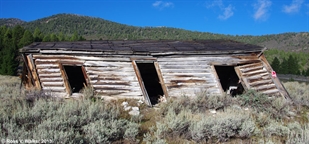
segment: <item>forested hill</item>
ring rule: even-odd
[[[81,35],[87,39],[110,39],[108,40],[117,39],[176,39],[181,40],[204,39],[230,39],[248,43],[260,45],[269,48],[274,48],[283,50],[296,51],[309,51],[309,33],[289,33],[277,34],[258,36],[237,36],[218,34],[203,32],[190,31],[181,29],[164,27],[139,27],[122,24],[117,23],[99,18],[84,16],[77,15],[73,14],[58,14],[48,17],[43,18],[34,21],[26,22],[16,19],[0,19],[0,24],[3,25],[13,26],[19,24],[20,24],[27,29],[34,32],[35,28],[39,28],[44,34],[57,34],[61,33],[69,36],[76,32]]]

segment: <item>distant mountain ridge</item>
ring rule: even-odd
[[[234,36],[230,35],[218,34],[206,32],[199,32],[186,30],[182,29],[165,27],[141,27],[131,26],[110,21],[99,18],[94,17],[84,16],[73,14],[58,14],[28,22],[23,21],[19,19],[14,18],[8,19],[0,19],[0,25],[6,25],[12,27],[16,25],[21,25],[27,29],[33,32],[37,26],[44,34],[54,33],[57,34],[62,33],[66,35],[71,35],[76,32],[81,35],[87,39],[94,39],[92,40],[105,39],[112,40],[119,39],[123,40],[138,39],[167,39],[182,40],[205,39],[230,39],[242,42],[264,46],[271,49],[274,48],[283,50],[294,51],[305,51],[309,52],[309,32],[295,33],[289,33],[275,34],[259,36],[252,36],[248,35],[242,36]]]

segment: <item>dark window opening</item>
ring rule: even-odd
[[[82,68],[81,66],[64,66],[64,69],[68,78],[68,81],[70,85],[72,92],[72,93],[76,93],[80,92],[80,91],[84,86],[85,84],[86,86],[86,81],[83,73]]]
[[[240,82],[238,75],[237,75],[233,66],[215,66],[215,69],[220,80],[221,85],[223,90],[229,94],[233,96],[235,96],[243,93],[244,90],[242,84]]]
[[[158,75],[156,69],[154,65],[154,63],[137,63],[138,68],[141,76],[144,83],[145,88],[148,94],[151,104],[154,105],[158,103],[158,99],[164,94],[162,89]]]

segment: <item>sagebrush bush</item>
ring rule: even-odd
[[[83,89],[83,93],[84,97],[80,99],[57,99],[48,93],[36,90],[28,91],[20,91],[20,82],[18,78],[0,76],[1,83],[0,88],[0,138],[5,139],[50,139],[54,143],[137,143],[141,141],[148,143],[213,143],[231,140],[232,143],[238,140],[245,142],[280,143],[309,143],[308,116],[309,97],[306,91],[309,89],[307,84],[291,82],[285,83],[285,85],[290,94],[295,105],[288,103],[281,97],[271,97],[250,90],[242,95],[233,98],[227,95],[218,96],[209,94],[206,92],[197,93],[196,97],[190,97],[182,96],[175,99],[170,97],[166,103],[160,103],[158,107],[154,108],[149,108],[144,105],[140,105],[134,100],[105,101],[97,98],[90,87]],[[139,106],[141,115],[137,116],[132,116],[120,106],[122,101],[128,101],[131,106]],[[290,114],[296,106],[300,107],[293,118]]]
[[[309,85],[305,83],[293,82],[288,82],[284,83],[284,85],[287,90],[288,91],[291,98],[296,105],[301,105],[309,107]]]
[[[264,130],[264,135],[267,137],[275,136],[279,136],[283,137],[287,136],[289,132],[289,128],[283,125],[282,123],[274,121],[271,121],[269,125],[268,124]]]
[[[135,137],[137,136],[139,124],[119,117],[120,115],[119,106],[114,104],[108,104],[100,100],[93,101],[92,99],[64,100],[55,99],[46,95],[46,93],[38,91],[29,91],[23,95],[15,90],[11,89],[18,87],[17,82],[13,84],[15,87],[5,85],[1,85],[0,92],[2,101],[0,101],[0,115],[1,113],[0,122],[1,126],[0,131],[0,137],[3,139],[10,139],[14,140],[23,139],[33,139],[37,140],[46,139],[52,140],[53,143],[99,143],[103,142],[109,143],[113,141],[121,141],[126,139],[132,142],[136,141]]]

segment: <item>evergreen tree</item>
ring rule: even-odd
[[[3,54],[4,44],[4,36],[7,30],[7,27],[5,26],[1,26],[0,29],[0,66],[1,66],[3,58]]]
[[[24,28],[19,25],[18,25],[14,27],[12,32],[13,42],[17,47],[24,34],[25,30]]]
[[[70,40],[71,41],[78,41],[79,39],[79,37],[76,31],[75,31]]]
[[[48,34],[44,36],[43,41],[43,42],[47,42],[51,41],[50,35]]]
[[[283,60],[281,64],[280,68],[279,72],[280,70],[280,73],[284,74],[288,74],[288,70],[289,66],[287,61],[284,57]]]
[[[287,73],[290,74],[297,74],[295,75],[299,74],[299,67],[297,59],[290,54],[288,60],[287,61],[288,65],[287,69],[288,67]]]
[[[40,32],[39,28],[36,28],[33,34],[34,40],[36,42],[41,42],[42,41],[44,36],[43,35],[41,31]]]
[[[60,32],[58,36],[59,41],[65,41],[66,39],[65,34],[64,36],[63,32]]]
[[[34,42],[34,38],[31,32],[27,30],[24,32],[24,34],[21,40],[20,41],[19,45],[18,43],[19,47],[21,47],[26,46]]]
[[[50,41],[55,42],[59,41],[57,36],[53,33],[50,35]]]
[[[4,47],[2,50],[2,59],[1,63],[0,74],[9,75],[15,75],[16,73],[17,68],[19,63],[17,59],[17,48],[15,43],[14,42],[13,33],[11,29],[8,29],[4,36],[4,40],[3,41]]]
[[[271,64],[271,65],[273,69],[274,70],[278,73],[280,73],[280,62],[278,58],[276,57],[275,57]]]

